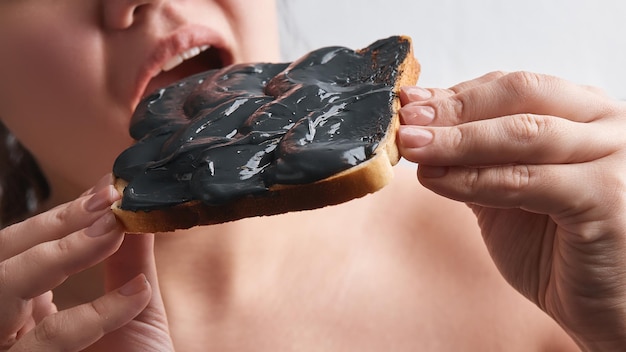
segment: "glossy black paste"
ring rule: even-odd
[[[208,204],[215,205],[243,196],[266,192],[273,184],[302,184],[320,180],[365,161],[372,156],[390,122],[392,105],[395,95],[393,91],[399,65],[410,52],[410,43],[398,36],[376,41],[367,48],[356,52],[345,47],[327,47],[312,52],[292,63],[272,64],[240,64],[198,74],[159,90],[141,101],[131,121],[130,134],[138,142],[118,156],[113,169],[115,176],[130,181],[124,192],[121,208],[128,210],[148,210],[162,208],[193,200],[200,200]]]

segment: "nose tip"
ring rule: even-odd
[[[139,22],[147,15],[150,10],[159,6],[164,0],[102,0],[103,12],[103,23],[106,28],[118,30],[127,29]]]

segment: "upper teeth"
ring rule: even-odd
[[[179,65],[184,61],[194,57],[206,50],[211,46],[207,45],[202,45],[204,46],[194,47],[189,49],[177,55],[168,60],[162,67],[162,71],[168,71],[174,68]]]

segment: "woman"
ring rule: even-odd
[[[0,40],[9,51],[0,57],[0,115],[4,123],[34,155],[50,186],[50,195],[40,214],[0,231],[0,342],[6,350],[200,351],[249,350],[399,351],[430,350],[614,350],[624,346],[624,231],[624,137],[620,135],[626,113],[624,106],[594,91],[555,78],[526,73],[495,73],[446,89],[404,88],[399,144],[404,158],[420,163],[418,178],[427,188],[470,205],[449,201],[420,186],[412,169],[398,167],[395,182],[376,194],[335,207],[192,229],[175,234],[126,236],[107,208],[119,197],[111,185],[110,169],[115,157],[131,143],[127,130],[131,113],[142,95],[194,72],[235,62],[275,60],[278,55],[273,1],[141,0],[96,0],[43,2],[27,0],[0,2]],[[194,58],[184,60],[195,48],[206,50]]]

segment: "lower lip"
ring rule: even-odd
[[[230,65],[233,61],[232,55],[226,44],[224,39],[216,32],[207,27],[195,25],[188,25],[179,29],[174,35],[161,41],[151,59],[145,66],[145,70],[141,74],[138,79],[137,89],[135,90],[134,97],[132,101],[134,107],[138,104],[142,97],[151,91],[151,86],[154,90],[159,87],[152,84],[155,76],[160,76],[161,68],[166,60],[174,54],[179,54],[192,47],[197,47],[205,45],[211,45],[212,47],[221,48],[220,51],[227,54],[222,59],[223,65]]]

